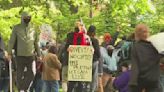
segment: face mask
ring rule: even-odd
[[[43,57],[44,56],[47,54],[47,50],[43,50],[42,53]]]
[[[23,19],[24,23],[29,24],[29,23],[31,19],[30,18],[28,19]]]
[[[108,55],[112,56],[113,50],[108,50]]]

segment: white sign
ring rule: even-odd
[[[157,34],[152,36],[147,39],[150,41],[160,54],[164,54],[164,40],[163,42],[164,38],[164,33],[159,33]]]
[[[70,46],[71,50],[69,53],[68,71],[68,80],[71,81],[91,81],[92,79],[92,69],[93,49],[91,46],[84,46],[72,45]]]
[[[44,24],[40,26],[41,33],[40,36],[40,43],[44,44],[45,45],[47,41],[48,43],[51,39],[52,37],[52,27],[51,26],[47,24]]]

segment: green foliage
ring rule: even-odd
[[[129,34],[134,31],[133,30],[136,24],[141,23],[146,23],[151,28],[152,32],[153,33],[157,33],[160,29],[164,27],[164,1],[162,0],[124,0],[86,0],[0,0],[0,32],[5,40],[6,44],[10,36],[11,30],[11,28],[16,24],[20,23],[20,13],[23,11],[29,11],[32,16],[32,21],[33,23],[36,27],[39,32],[39,26],[42,24],[49,24],[53,27],[53,31],[57,32],[57,38],[59,41],[64,39],[66,36],[66,34],[74,29],[75,23],[78,19],[82,18],[86,26],[86,29],[89,25],[94,24],[97,28],[97,35],[103,35],[105,31],[106,32],[110,32],[111,34],[115,33],[116,30],[122,30],[120,34],[125,35]],[[93,16],[94,17],[90,18],[92,14]]]

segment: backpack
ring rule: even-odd
[[[132,42],[128,41],[125,41],[122,43],[120,55],[122,61],[123,60],[129,60],[131,56],[131,52]]]

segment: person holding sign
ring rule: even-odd
[[[146,25],[142,24],[140,24],[136,26],[135,31],[135,37],[136,41],[133,46],[132,51],[132,57],[131,55],[132,61],[130,62],[132,62],[130,78],[129,86],[130,88],[129,92],[141,92],[144,88],[145,92],[161,92],[160,88],[159,87],[160,69],[159,62],[160,64],[160,59],[158,51],[155,48],[147,39],[149,36],[149,29]]]
[[[66,56],[67,62],[68,60],[69,52],[71,51],[71,47],[70,49],[69,46],[74,45],[87,46],[91,44],[89,40],[89,38],[86,38],[86,34],[85,33],[83,29],[82,31],[83,26],[82,28],[83,25],[78,21],[76,27],[75,26],[75,31],[70,33],[67,35],[67,39],[65,49],[66,50],[68,51]],[[74,90],[78,91],[76,92],[81,92],[85,89],[83,85],[84,84],[86,84],[80,81],[70,81],[68,87],[68,92],[72,92]],[[75,87],[76,83],[78,85],[79,86]]]

